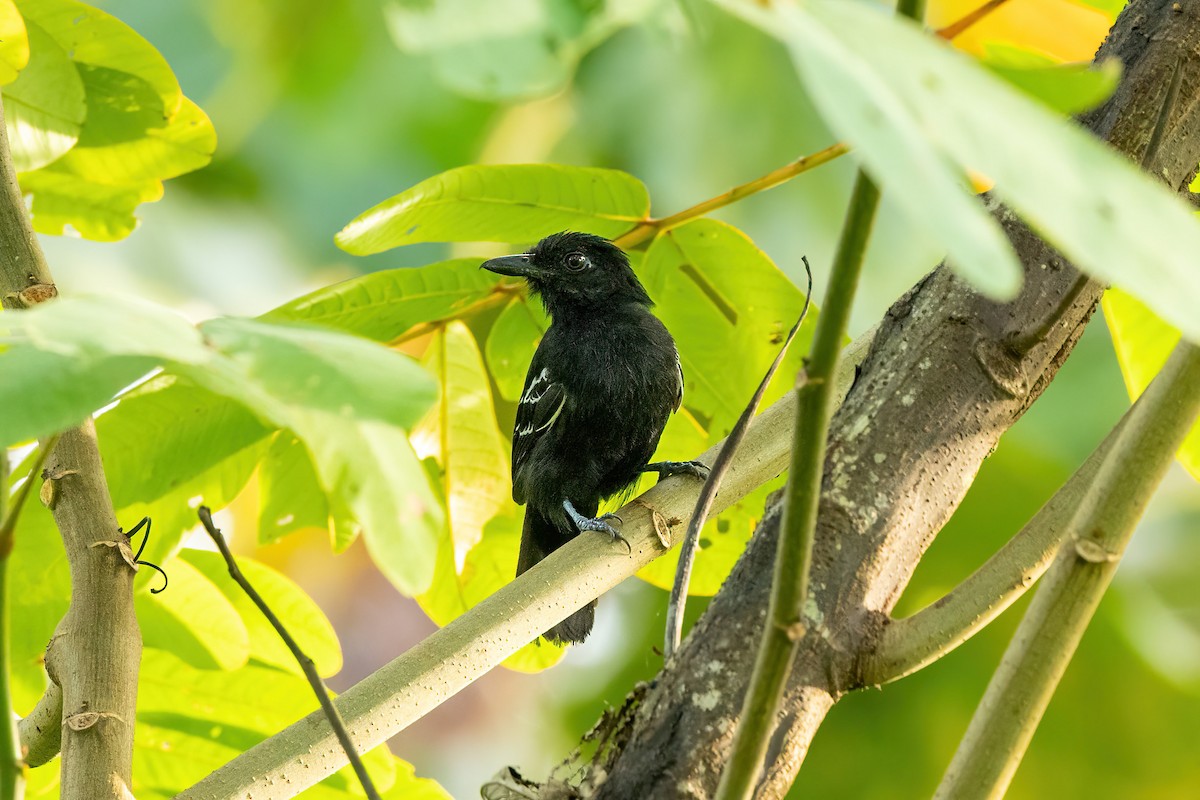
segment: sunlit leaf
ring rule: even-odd
[[[449,317],[490,296],[497,286],[496,275],[479,269],[481,259],[456,259],[420,267],[380,271],[331,285],[289,302],[265,315],[266,320],[295,320],[325,325],[377,340],[388,341],[402,334],[416,324]]]
[[[30,54],[30,48],[24,21],[12,0],[0,0],[0,85],[10,84],[28,63]]]
[[[1109,289],[1102,298],[1102,306],[1128,392],[1132,401],[1139,397],[1162,367],[1181,337],[1180,332],[1164,322],[1140,301],[1119,289]],[[1200,422],[1196,422],[1177,455],[1181,463],[1196,480],[1200,480]]]
[[[259,470],[259,501],[258,542],[263,545],[272,543],[298,530],[315,527],[324,529],[329,527],[329,509],[325,494],[321,487],[304,444],[285,430],[276,436]]]
[[[996,193],[1079,268],[1136,296],[1192,339],[1200,340],[1200,271],[1195,270],[1194,253],[1200,252],[1200,225],[1179,200],[1097,139],[1018,94],[974,63],[910,24],[863,4],[809,0],[801,6],[779,5],[772,14],[752,13],[753,20],[789,44],[808,91],[830,125],[854,145],[865,166],[910,217],[947,246],[952,264],[978,287],[998,297],[1011,297],[1019,282],[1012,255],[974,197],[950,190],[954,169],[976,169],[996,181]],[[749,7],[738,3],[733,8],[749,14]]]
[[[652,298],[670,299],[655,310],[676,339],[685,376],[684,406],[716,422],[721,436],[725,435],[750,398],[804,304],[804,294],[741,232],[717,220],[698,220],[660,235],[647,253],[640,275]],[[811,311],[762,403],[766,407],[791,387],[810,344],[817,314]]]
[[[222,318],[202,324],[202,332],[170,313],[124,299],[65,299],[21,313],[0,316],[0,340],[10,348],[0,354],[0,397],[14,413],[5,415],[0,441],[18,441],[57,430],[80,420],[141,374],[161,365],[251,409],[259,418],[291,431],[305,442],[336,519],[352,517],[368,534],[368,546],[384,573],[405,592],[424,591],[432,571],[442,513],[403,431],[418,421],[433,399],[434,388],[428,375],[410,359],[371,342],[324,329]],[[54,387],[52,404],[40,399],[47,385]]]
[[[409,435],[419,458],[433,458],[441,468],[442,493],[447,507],[447,529],[453,543],[456,563],[461,563],[470,549],[478,542],[488,521],[506,508],[511,508],[511,483],[507,451],[496,420],[488,378],[478,347],[469,329],[461,322],[451,322],[434,336],[422,363],[437,380],[440,391],[439,400]]]
[[[492,166],[474,165],[460,167],[434,176],[368,210],[351,222],[336,236],[338,245],[354,255],[367,255],[403,245],[434,241],[481,241],[530,242],[565,229],[585,231],[612,238],[646,217],[650,207],[645,185],[628,174],[614,170],[546,164]]]
[[[76,63],[136,76],[151,86],[157,97],[157,106],[167,118],[178,110],[182,97],[179,85],[169,65],[153,46],[127,25],[104,11],[76,0],[16,0],[16,4],[25,19],[34,21],[55,39]]]
[[[1112,58],[1097,66],[1092,64],[1062,64],[1036,51],[993,42],[986,47],[984,63],[992,72],[1059,113],[1070,115],[1094,108],[1103,102],[1114,92],[1120,81],[1121,73],[1120,62]]]
[[[296,584],[278,571],[250,558],[238,557],[238,568],[284,625],[302,650],[313,660],[320,675],[326,677],[336,674],[342,667],[341,648],[332,625],[314,601]],[[208,578],[233,606],[248,633],[249,656],[259,662],[299,675],[303,673],[295,658],[266,618],[245,593],[229,576],[225,561],[217,552],[185,549],[176,560],[185,562]]]
[[[68,152],[77,142],[86,113],[84,87],[77,70],[65,51],[35,23],[31,21],[25,25],[27,31],[28,63],[12,83],[4,88],[4,112],[14,167],[19,173],[45,166]]]
[[[135,607],[145,647],[168,650],[187,663],[201,669],[234,670],[246,664],[250,651],[247,627],[236,609],[211,579],[183,559],[174,559],[168,564],[170,580],[167,589],[157,594],[139,592],[135,598]],[[161,585],[161,575],[154,579]]]
[[[135,211],[140,204],[160,200],[164,192],[162,184],[156,181],[133,185],[109,185],[85,181],[74,175],[64,172],[57,163],[23,175],[19,179],[22,190],[33,196],[31,207],[33,226],[38,233],[60,236],[72,230],[85,238],[95,241],[117,241],[129,235],[138,225]]]
[[[485,350],[488,367],[501,397],[511,402],[517,401],[523,389],[526,372],[542,335],[550,323],[539,304],[529,302],[522,298],[514,298],[504,309],[494,322],[487,339]]]

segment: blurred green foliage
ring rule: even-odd
[[[9,119],[38,229],[112,240],[131,233],[138,204],[160,197],[162,180],[204,165],[221,138],[212,166],[174,182],[160,212],[163,227],[194,228],[201,208],[229,235],[286,240],[287,284],[262,293],[253,253],[235,253],[234,281],[216,281],[203,232],[185,248],[138,252],[136,234],[122,252],[136,267],[131,289],[152,294],[185,270],[201,298],[220,311],[238,298],[263,315],[261,322],[218,320],[202,328],[240,367],[235,393],[176,369],[128,393],[97,424],[119,517],[127,525],[150,513],[156,525],[146,556],[169,567],[172,591],[151,597],[141,577],[138,606],[146,640],[135,774],[138,797],[168,796],[312,708],[294,666],[208,553],[176,549],[193,522],[196,498],[221,509],[249,485],[259,541],[272,543],[311,527],[327,527],[335,550],[347,549],[374,511],[352,502],[363,479],[385,474],[373,494],[429,476],[428,506],[446,507],[445,521],[424,514],[423,533],[365,525],[375,562],[406,592],[434,576],[420,606],[442,625],[511,578],[521,515],[507,496],[507,435],[526,366],[547,319],[519,288],[479,272],[472,242],[496,240],[516,247],[568,225],[617,236],[648,214],[673,212],[833,142],[781,46],[704,2],[504,0],[465,12],[452,2],[337,0],[102,3],[167,55],[106,14],[87,12],[99,45],[81,49],[55,22],[73,0],[21,0],[29,40],[0,34],[0,72]],[[1200,623],[1189,587],[1199,575],[1184,535],[1200,509],[1157,505],[1052,706],[1009,796],[1183,797],[1200,779],[1192,752],[1200,710]],[[834,246],[852,164],[838,163],[660,237],[633,259],[684,353],[686,402],[663,438],[662,457],[690,458],[726,433],[801,304],[799,255],[825,264]],[[1125,405],[1104,331],[1093,326],[1059,378],[983,468],[966,502],[924,560],[898,611],[912,611],[943,594],[1018,528],[1100,438]],[[868,798],[923,796],[935,785],[1017,618],[1019,607],[947,659],[900,683],[843,701],[820,732],[793,795]],[[659,669],[664,593],[641,583],[603,606],[596,640],[503,707],[506,717],[536,712],[545,732],[541,768],[563,757],[602,710]],[[42,689],[41,649],[67,605],[67,571],[47,511],[35,505],[21,522],[13,564],[14,662],[18,711],[27,711]],[[939,258],[940,248],[897,207],[884,205],[856,318],[861,330]],[[70,405],[29,409],[57,419],[88,413],[159,362],[172,334],[187,340],[196,330],[174,318],[151,330],[123,319],[106,325],[123,343],[74,342],[91,355],[154,353],[87,382],[65,372],[54,397],[85,389]],[[1111,91],[1115,73],[1051,64],[1012,41],[995,43],[990,68],[1062,113],[1094,105]],[[341,667],[342,651],[324,614],[288,579],[251,560],[245,567],[328,675]],[[754,527],[768,486],[707,527],[693,591],[714,593]],[[327,350],[319,361],[293,324],[318,324],[395,346],[420,360],[440,395],[398,355],[404,387],[373,374],[392,370],[358,350]],[[499,766],[439,733],[403,754],[417,763],[452,763],[436,775],[462,797]],[[439,789],[413,782],[410,766],[376,751],[373,768],[397,797],[442,796]],[[351,424],[299,379],[322,373],[359,388]],[[541,644],[522,649],[507,666],[531,672],[559,662],[563,651]],[[53,86],[56,126],[38,125],[23,92],[43,95]],[[305,797],[346,797],[353,780],[340,775]],[[654,585],[668,584],[674,561],[666,557],[642,573]],[[382,438],[403,464],[361,462]],[[246,388],[270,377],[281,390],[276,405]],[[808,342],[803,331],[781,373],[795,375]],[[32,796],[53,796],[53,779],[40,769]],[[16,29],[8,2],[0,2],[0,33]],[[503,729],[487,758],[507,759]],[[398,429],[412,429],[419,466]],[[3,355],[19,376],[20,347]],[[494,167],[517,161],[570,166]],[[179,249],[203,251],[190,266]],[[14,442],[40,429],[6,432]],[[269,311],[280,295],[301,296]],[[118,55],[141,53],[136,68]],[[98,323],[80,315],[79,332]]]

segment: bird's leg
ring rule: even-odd
[[[646,472],[658,472],[660,482],[665,478],[680,474],[689,475],[702,480],[706,479],[711,468],[702,462],[698,461],[677,462],[673,461],[652,462],[644,466],[641,471]]]
[[[619,541],[626,545],[627,549],[631,554],[632,548],[628,541],[610,524],[609,520],[614,520],[619,524],[623,522],[620,517],[612,513],[606,513],[594,519],[586,517],[577,511],[569,499],[564,499],[563,508],[570,517],[580,532],[587,531],[605,532],[615,541]]]

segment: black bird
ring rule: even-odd
[[[531,291],[540,296],[552,322],[534,354],[517,410],[512,449],[513,499],[527,505],[517,569],[519,576],[582,531],[599,531],[624,541],[614,524],[621,522],[614,514],[596,516],[600,502],[631,487],[642,472],[657,472],[660,477],[683,473],[704,477],[708,468],[700,462],[649,462],[670,415],[680,407],[684,384],[678,353],[670,333],[650,311],[652,302],[634,273],[624,252],[610,241],[590,234],[564,232],[544,238],[530,252],[488,260],[481,267],[499,274],[525,278]],[[544,634],[549,639],[564,643],[582,643],[593,627],[594,600]]]

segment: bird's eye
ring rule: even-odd
[[[580,271],[587,267],[590,263],[587,257],[581,253],[576,252],[568,255],[566,259],[567,268],[572,271]]]

